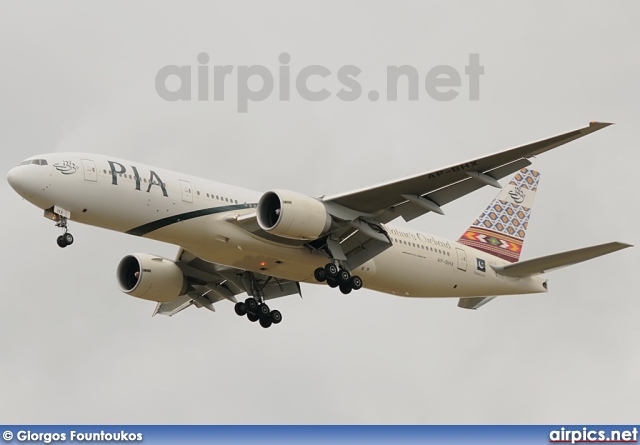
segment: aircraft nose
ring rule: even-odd
[[[9,171],[7,175],[7,180],[10,185],[16,192],[20,192],[22,182],[24,175],[23,168],[15,167]]]

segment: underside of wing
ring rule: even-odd
[[[408,221],[430,211],[442,214],[442,206],[487,185],[500,187],[498,180],[514,173],[530,164],[529,158],[540,154],[611,125],[610,123],[592,122],[586,127],[542,140],[468,161],[403,179],[382,184],[348,193],[325,197],[323,202],[330,202],[372,216],[377,221],[384,223],[401,216]]]
[[[170,302],[158,303],[153,315],[159,314],[171,316],[191,306],[202,307],[215,312],[214,303],[224,300],[237,303],[236,295],[245,293],[249,296],[255,296],[259,295],[265,300],[301,293],[299,282],[278,279],[267,275],[253,273],[243,270],[213,263],[204,260],[181,248],[175,262],[181,269],[187,282],[186,292]]]

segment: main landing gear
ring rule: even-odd
[[[245,289],[249,297],[243,302],[236,303],[234,309],[238,316],[242,316],[246,315],[251,322],[259,321],[260,325],[264,328],[268,328],[273,324],[279,324],[282,320],[282,314],[277,310],[271,310],[264,302],[264,294],[263,289],[266,285],[268,280],[261,285],[259,281],[253,273],[247,271],[243,274],[242,279]]]
[[[259,302],[256,298],[250,297],[243,302],[237,302],[234,308],[237,315],[242,316],[246,315],[251,322],[259,321],[260,325],[264,328],[268,328],[273,324],[278,324],[283,320],[280,311],[276,310],[271,311],[269,307],[263,302]]]
[[[55,225],[64,229],[64,233],[57,238],[57,242],[58,246],[62,248],[66,247],[74,243],[74,238],[72,234],[68,232],[67,222],[67,218],[61,216],[59,220]]]
[[[358,290],[362,288],[363,282],[359,276],[352,276],[346,268],[339,267],[333,263],[328,263],[324,268],[320,267],[314,271],[314,278],[319,282],[327,281],[327,284],[332,288],[338,287],[343,294],[348,294],[353,290]]]

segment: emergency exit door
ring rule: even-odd
[[[87,181],[97,182],[97,173],[95,163],[93,160],[85,159],[81,159],[83,167],[84,173],[84,179]]]
[[[189,181],[183,180],[179,180],[181,187],[182,201],[184,202],[193,203],[193,194],[191,186]]]
[[[457,253],[458,265],[458,269],[464,271],[468,270],[467,269],[467,261],[466,252],[460,248],[456,248]]]

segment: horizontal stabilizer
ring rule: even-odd
[[[484,297],[462,298],[459,299],[458,307],[466,309],[470,309],[475,310],[489,302],[495,298],[493,295],[488,297]]]
[[[512,264],[504,266],[490,265],[498,274],[505,276],[521,278],[540,274],[566,266],[572,265],[604,255],[632,246],[628,244],[616,242],[613,242],[560,253]]]

